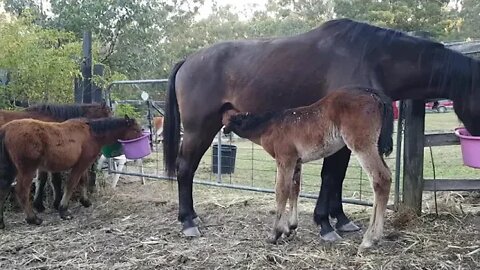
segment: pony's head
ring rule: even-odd
[[[111,117],[96,119],[92,119],[88,121],[91,131],[95,137],[100,138],[104,138],[100,141],[107,141],[110,143],[112,143],[119,139],[124,140],[129,140],[137,138],[142,136],[142,129],[135,119],[129,117],[126,114],[124,118]]]
[[[137,138],[142,136],[143,134],[142,128],[134,118],[129,118],[128,115],[125,115],[124,119],[126,124],[126,128],[123,135],[123,138],[119,138],[125,140],[129,140]]]

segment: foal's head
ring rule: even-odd
[[[224,129],[224,133],[227,134],[231,132],[235,133],[241,137],[252,139],[253,136],[261,136],[262,128],[277,114],[273,112],[268,112],[262,114],[240,113],[232,115],[228,117],[224,118],[223,123],[225,125]]]
[[[135,119],[129,118],[126,114],[124,118],[109,117],[107,118],[94,119],[87,121],[94,136],[106,142],[112,143],[119,139],[124,140],[129,140],[137,138],[142,136],[142,129]]]

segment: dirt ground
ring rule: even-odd
[[[407,213],[388,212],[385,235],[379,246],[364,254],[357,254],[363,231],[344,235],[344,240],[334,244],[322,242],[318,236],[318,228],[313,224],[312,215],[314,200],[301,200],[299,229],[294,239],[273,245],[265,241],[273,223],[274,197],[270,194],[262,194],[199,186],[195,186],[196,209],[202,220],[201,229],[203,236],[195,239],[184,238],[180,233],[180,226],[177,220],[176,184],[149,180],[143,187],[136,177],[120,181],[116,191],[100,189],[91,208],[83,208],[76,202],[71,205],[75,218],[69,221],[62,221],[56,212],[49,209],[40,216],[44,219],[43,225],[34,227],[26,224],[20,211],[6,213],[6,230],[0,232],[0,269],[480,269],[480,199],[478,195],[460,198],[459,194],[444,196],[439,200],[440,215],[426,214],[417,219]],[[346,205],[346,210],[351,217],[364,228],[368,223],[371,208]]]

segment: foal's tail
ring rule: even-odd
[[[168,176],[174,176],[176,172],[176,160],[178,155],[180,140],[180,115],[179,108],[177,100],[175,83],[176,75],[178,71],[185,61],[185,59],[175,64],[169,77],[168,82],[167,99],[164,119],[163,140],[164,163],[166,172]]]
[[[393,150],[393,138],[392,138],[394,127],[394,115],[392,103],[392,100],[384,95],[379,95],[381,100],[382,114],[382,125],[378,142],[378,150],[381,155],[389,156]]]
[[[10,188],[10,187],[13,182],[15,178],[16,170],[9,153],[5,146],[5,131],[1,130],[3,131],[0,131],[0,189],[5,189]]]

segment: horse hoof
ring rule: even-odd
[[[81,203],[83,207],[87,208],[91,206],[92,204],[90,200],[86,199],[80,199],[80,203]]]
[[[73,217],[69,210],[67,209],[62,209],[60,206],[59,211],[59,212],[61,219],[66,220],[71,220]]]
[[[5,225],[3,221],[1,222],[0,223],[0,228],[1,230],[5,229]]]
[[[333,242],[341,240],[342,238],[337,232],[333,231],[330,232],[326,234],[320,236],[322,240],[326,241],[327,242]]]
[[[46,209],[44,205],[42,204],[44,203],[40,203],[36,204],[34,202],[33,206],[37,212],[41,213],[45,211]]]
[[[194,226],[196,227],[190,227],[182,230],[184,236],[189,237],[197,237],[201,236],[201,234],[198,228],[198,227]]]
[[[202,223],[202,221],[198,216],[193,219],[194,222],[197,226]]]
[[[44,221],[43,220],[37,217],[33,217],[31,218],[27,218],[25,219],[27,223],[27,224],[36,225],[42,225],[40,224]]]
[[[336,229],[340,232],[352,232],[359,231],[360,229],[360,227],[359,227],[351,221],[348,223],[340,226],[336,226]]]

